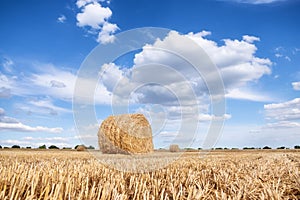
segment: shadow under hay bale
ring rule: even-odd
[[[151,127],[149,123],[143,114],[122,114],[124,115],[111,116],[103,121],[98,132],[98,139],[99,147],[102,153],[109,153],[116,154],[114,153],[129,154],[146,153],[153,152],[152,132]]]

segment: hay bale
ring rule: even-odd
[[[172,144],[172,146],[171,144],[169,148],[170,152],[179,152],[180,150],[179,146],[176,144]]]
[[[124,115],[111,116],[103,121],[98,132],[98,138],[99,146],[100,150],[104,153],[120,153],[127,154],[146,153],[153,152],[152,132],[151,127],[149,123],[143,114],[122,114]]]
[[[78,145],[76,148],[77,151],[85,151],[86,149],[87,148],[83,145]]]

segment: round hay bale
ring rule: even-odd
[[[78,145],[76,148],[77,151],[85,151],[86,149],[87,148],[83,145]]]
[[[170,152],[179,152],[180,150],[179,146],[176,144],[172,144],[172,146],[171,144],[169,148]]]
[[[104,153],[120,153],[127,154],[146,153],[153,152],[152,132],[151,127],[149,123],[143,114],[122,114],[124,115],[111,116],[103,121],[98,132],[98,139],[100,150]]]

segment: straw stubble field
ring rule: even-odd
[[[88,152],[62,151],[8,150],[0,150],[0,199],[102,199],[202,199],[300,199],[300,151],[227,151],[213,152],[199,159],[199,153],[189,153],[184,155],[167,167],[152,172],[138,173],[131,173],[115,170],[103,165]],[[178,156],[178,153],[154,153],[156,156],[148,155],[152,165],[163,162],[171,157]],[[122,159],[126,161],[126,155],[103,155],[103,159]]]

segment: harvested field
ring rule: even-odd
[[[109,168],[103,165],[88,152],[49,150],[40,151],[34,150],[0,150],[0,199],[300,199],[300,152],[288,150],[274,151],[224,151],[212,152],[200,159],[199,153],[187,153],[175,162],[164,168],[156,171],[144,173],[128,173]],[[147,155],[154,166],[158,163],[178,155],[178,153],[156,153]],[[129,155],[103,155],[97,158],[113,160],[122,159],[126,161]]]

